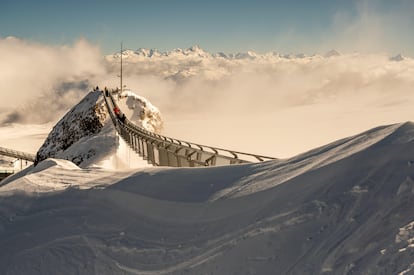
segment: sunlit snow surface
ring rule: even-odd
[[[414,123],[379,127],[288,159],[255,164],[207,168],[142,168],[119,171],[95,168],[81,169],[64,160],[51,159],[8,179],[0,189],[0,269],[6,274],[274,274],[343,274],[349,272],[357,274],[409,274],[413,270],[414,206]]]

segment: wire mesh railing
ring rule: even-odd
[[[34,162],[35,159],[35,155],[33,154],[23,152],[6,148],[0,147],[0,155],[2,155],[19,159]]]
[[[194,143],[164,136],[147,130],[136,125],[126,118],[123,119],[112,112],[115,107],[119,109],[111,93],[105,93],[104,97],[108,112],[115,127],[120,135],[133,150],[150,163],[156,166],[189,167],[231,165],[244,163],[259,162],[269,160],[274,160],[275,158],[261,155],[246,153]]]

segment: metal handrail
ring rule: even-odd
[[[0,155],[2,155],[25,160],[33,162],[35,161],[35,155],[33,154],[28,153],[10,149],[6,148],[0,147]]]
[[[126,118],[124,122],[117,119],[114,114],[112,109],[116,107],[119,109],[119,107],[116,103],[111,93],[108,93],[109,97],[112,104],[110,105],[105,94],[104,97],[108,112],[115,127],[122,137],[123,136],[122,132],[123,130],[131,134],[139,136],[152,144],[155,142],[165,144],[164,149],[166,149],[171,146],[175,146],[178,151],[175,150],[171,152],[175,154],[183,149],[186,149],[191,151],[190,155],[185,156],[188,158],[198,152],[210,156],[204,161],[192,160],[198,163],[206,165],[212,165],[213,160],[218,157],[232,161],[237,161],[233,163],[248,163],[253,161],[246,160],[246,157],[250,157],[261,162],[267,160],[274,160],[275,158],[266,156],[236,151],[194,143],[169,137],[154,133],[136,125]],[[128,140],[127,143],[132,146]],[[223,154],[228,154],[228,156]]]

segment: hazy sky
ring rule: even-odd
[[[194,0],[122,0],[118,1],[96,0],[73,0],[69,1],[49,0],[1,0],[0,5],[0,37],[14,36],[46,44],[72,44],[80,38],[85,38],[89,41],[100,46],[104,53],[112,53],[118,50],[121,39],[128,48],[136,49],[140,47],[164,50],[188,47],[197,44],[211,52],[235,52],[253,50],[260,52],[275,51],[286,53],[323,53],[333,48],[341,51],[386,52],[393,54],[401,53],[410,56],[414,56],[414,38],[411,34],[414,27],[414,1],[408,0],[284,0],[227,1],[217,0],[202,1]]]

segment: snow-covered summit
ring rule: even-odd
[[[129,119],[136,125],[152,132],[157,133],[161,133],[163,126],[163,122],[161,114],[158,108],[145,98],[136,94],[129,90],[125,90],[127,91],[123,91],[119,98],[118,104]]]
[[[69,150],[75,145],[79,145],[85,142],[88,138],[100,133],[104,125],[105,120],[107,120],[107,115],[102,98],[102,92],[98,91],[93,91],[88,94],[80,103],[75,106],[55,125],[44,143],[37,152],[35,164],[48,158],[57,158],[68,159],[78,165],[79,165],[92,158],[96,157],[97,153],[96,148],[90,148],[85,151],[77,151]],[[85,146],[85,149],[89,146]]]
[[[159,57],[163,54],[159,52],[158,49],[150,49],[140,48],[134,52],[135,54],[139,56],[151,58],[154,57]]]
[[[69,160],[81,167],[87,167],[99,165],[119,153],[120,143],[122,143],[117,134],[108,115],[102,91],[93,91],[88,94],[80,103],[75,106],[56,124],[43,144],[37,152],[36,164],[48,158],[57,158]],[[147,130],[159,133],[161,132],[163,124],[160,111],[146,99],[129,91],[119,96],[118,104],[127,117],[137,125]]]
[[[188,55],[194,55],[200,57],[209,57],[211,56],[210,53],[209,53],[201,48],[197,45],[196,45],[194,46],[193,46],[184,51],[185,54]]]

